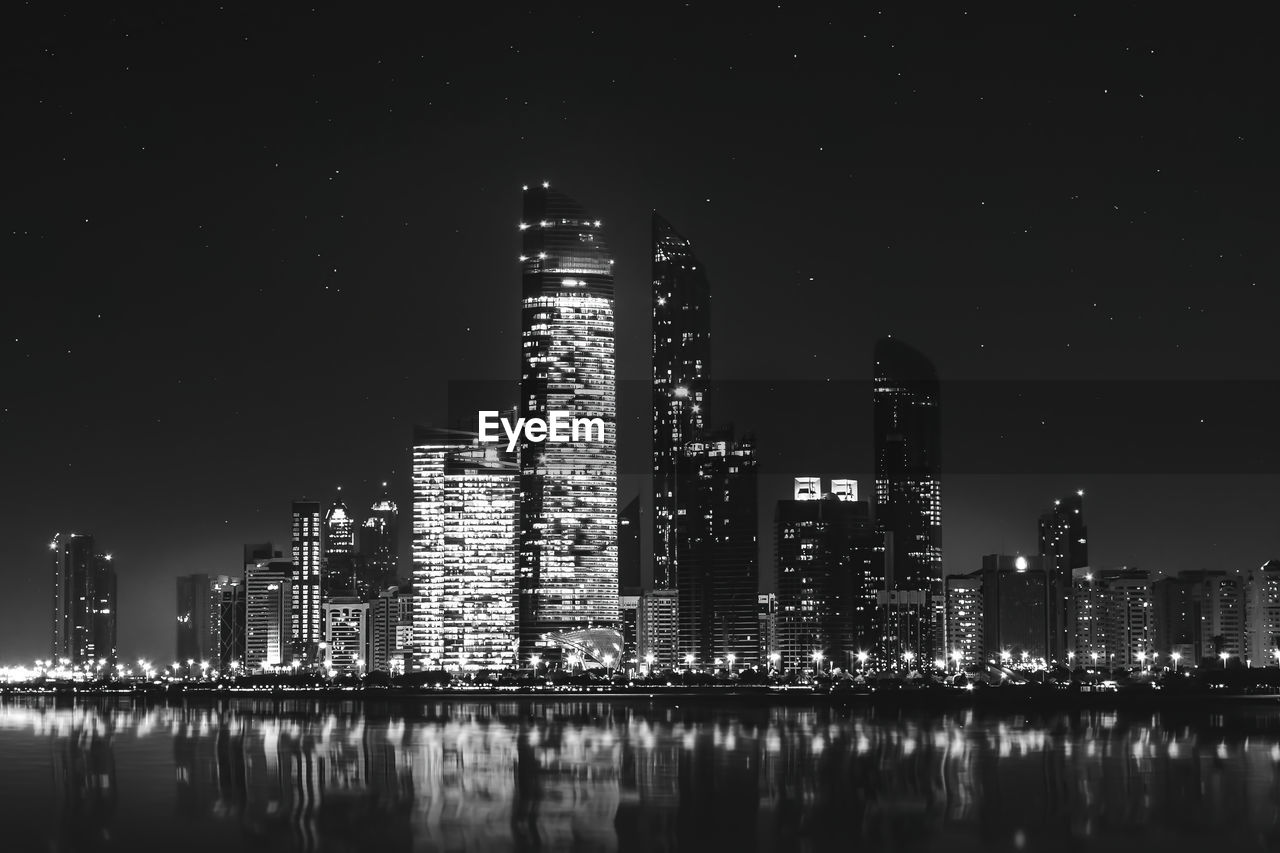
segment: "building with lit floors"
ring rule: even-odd
[[[325,512],[322,543],[323,563],[322,600],[340,596],[359,595],[358,571],[359,557],[356,540],[357,523],[344,500],[340,485],[336,497]]]
[[[872,520],[869,503],[857,500],[856,483],[850,480],[834,480],[832,490],[823,492],[819,478],[803,477],[795,479],[792,499],[778,502],[775,514],[777,606],[776,627],[780,668],[788,670],[814,668],[816,662],[827,668],[853,669],[859,652],[870,652],[883,645],[876,594],[883,589],[882,539]]]
[[[1096,569],[1085,567],[1073,570],[1075,623],[1076,629],[1074,660],[1083,665],[1103,668],[1134,667],[1140,664],[1139,654],[1148,657],[1152,651],[1157,651],[1153,630],[1152,581],[1148,571],[1134,568]]]
[[[320,502],[301,500],[292,504],[292,534],[293,576],[291,586],[291,627],[292,631],[290,655],[299,657],[306,665],[319,661],[319,644],[322,639],[322,613],[324,555],[322,510]]]
[[[678,593],[679,656],[683,662],[691,654],[697,666],[706,668],[732,665],[739,668],[756,665],[759,648],[757,602],[759,590],[758,543],[757,460],[755,443],[751,436],[735,438],[732,428],[725,428],[687,444],[682,454],[688,497],[681,500],[686,535],[673,585]]]
[[[767,671],[775,667],[780,660],[778,649],[777,618],[778,601],[776,593],[759,593],[757,597],[757,612],[759,643],[758,661],[761,668]]]
[[[329,598],[322,606],[324,629],[322,667],[332,675],[361,675],[368,671],[373,655],[370,604],[354,596]]]
[[[640,597],[637,610],[638,655],[646,670],[659,671],[677,668],[684,665],[679,654],[678,639],[678,595],[675,589],[663,589],[646,591]]]
[[[1244,579],[1245,653],[1255,666],[1280,664],[1280,561],[1272,560],[1259,567],[1248,571]]]
[[[1069,652],[1073,651],[1077,631],[1074,623],[1073,570],[1089,567],[1087,532],[1083,511],[1084,490],[1078,491],[1054,502],[1053,506],[1040,516],[1038,526],[1039,554],[1047,573],[1048,603],[1049,659],[1061,663],[1067,662]]]
[[[940,480],[941,476],[940,388],[935,367],[922,353],[893,338],[879,340],[874,348],[873,443],[875,473],[875,519],[885,538],[885,592],[915,592],[921,595],[883,595],[879,607],[894,629],[885,635],[911,647],[891,652],[897,658],[909,652],[915,659],[932,661],[945,633],[945,601],[943,595]],[[933,615],[921,625],[922,606]]]
[[[369,671],[397,675],[413,669],[413,632],[414,598],[411,583],[398,587],[389,587],[381,591],[370,603],[371,639]]]
[[[291,666],[295,660],[304,663],[293,654],[292,639],[295,635],[292,624],[293,585],[295,574],[291,563],[283,559],[265,559],[246,564],[244,573],[245,619],[244,669],[249,672],[269,671],[282,666]]]
[[[117,581],[112,555],[99,552],[91,535],[74,533],[66,534],[58,533],[51,542],[50,551],[53,559],[52,658],[74,668],[105,675],[116,665]]]
[[[555,411],[570,412],[575,419],[598,419],[604,428],[579,441],[560,443],[523,441],[519,448],[520,480],[519,603],[522,663],[529,661],[545,635],[565,634],[591,628],[617,629],[620,616],[618,606],[615,332],[613,260],[604,242],[602,223],[574,200],[544,183],[527,187],[523,194],[521,274],[521,375],[519,416],[545,418]]]
[[[685,447],[702,439],[707,414],[708,378],[710,374],[710,287],[704,266],[692,251],[692,244],[655,211],[651,223],[651,279],[653,396],[654,588],[675,588],[686,532],[681,529],[690,501],[697,496],[684,482],[692,478],[686,470]]]
[[[516,666],[519,468],[503,444],[478,444],[474,433],[418,428],[415,432],[413,459],[414,644],[416,669],[504,669]],[[614,608],[617,600],[616,559],[612,575]]]
[[[964,575],[950,575],[945,580],[947,611],[946,625],[947,633],[945,655],[948,665],[962,667],[980,664],[985,660],[983,644],[983,589],[981,571]]]
[[[1151,628],[1150,646],[1145,651],[1165,656],[1177,651],[1186,665],[1221,665],[1220,655],[1245,662],[1245,594],[1240,573],[1202,570],[1179,572],[1176,576],[1160,578],[1150,584]],[[1257,660],[1254,665],[1275,664],[1275,659],[1267,661]]]

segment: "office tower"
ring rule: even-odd
[[[218,613],[216,628],[216,647],[208,662],[213,672],[229,672],[244,663],[246,651],[246,590],[243,578],[229,578],[221,575],[212,585],[212,593],[217,603]]]
[[[418,428],[413,449],[415,639],[417,668],[507,668],[514,665],[517,636],[517,593],[518,469],[512,456],[501,444],[477,444],[474,434]],[[616,586],[616,573],[610,577]]]
[[[252,673],[305,662],[293,652],[293,637],[297,635],[292,624],[293,603],[296,599],[292,589],[296,573],[292,564],[284,559],[265,559],[246,564],[244,573],[245,619],[244,669]]]
[[[522,441],[520,448],[520,584],[519,605],[522,654],[526,660],[543,635],[594,627],[616,628],[618,624],[617,508],[613,262],[603,241],[601,225],[574,200],[544,184],[525,189],[523,202],[522,340],[520,416],[546,418],[554,411],[568,412],[575,418],[603,420],[605,436],[564,443]]]
[[[637,495],[619,513],[618,532],[619,594],[637,596],[641,586],[640,499]]]
[[[777,623],[777,593],[759,593],[757,597],[757,611],[759,646],[757,659],[761,667],[767,671],[773,664],[775,654],[778,654]]]
[[[92,535],[58,533],[50,544],[53,560],[53,611],[52,656],[55,661],[67,660],[70,666],[104,674],[116,664],[116,576],[111,555],[98,553]]]
[[[692,245],[655,211],[652,217],[652,313],[654,526],[654,588],[675,588],[681,549],[681,519],[684,451],[687,444],[702,438],[710,364],[710,288],[704,267],[692,251]]]
[[[1046,614],[1050,603],[1049,592],[1046,582],[1046,561],[1039,557],[1000,555],[984,555],[981,573],[983,657],[988,661],[1044,665],[1050,636]]]
[[[874,528],[869,503],[850,499],[857,493],[843,486],[839,495],[822,491],[819,478],[796,477],[792,499],[778,501],[775,516],[777,604],[777,645],[781,669],[852,668],[860,651],[870,651],[879,645],[876,595],[882,574],[880,536]]]
[[[339,486],[336,498],[325,512],[322,542],[323,564],[322,599],[326,600],[333,597],[359,595],[358,570],[359,557],[356,546],[357,521],[349,511]]]
[[[885,604],[892,619],[901,623],[893,634],[914,648],[907,649],[919,660],[934,659],[934,637],[945,638],[945,604],[942,594],[939,385],[934,365],[916,349],[889,337],[877,342],[874,354],[873,428],[875,476],[875,510],[877,526],[885,533],[886,590],[919,593],[923,595],[885,596]],[[924,615],[921,606],[931,611],[934,617],[919,624]]]
[[[1246,656],[1257,666],[1270,666],[1280,664],[1280,561],[1272,560],[1248,572],[1245,579],[1245,612]]]
[[[1076,631],[1073,608],[1073,570],[1088,567],[1087,533],[1083,513],[1083,489],[1055,502],[1053,506],[1040,516],[1038,529],[1039,553],[1048,572],[1049,596],[1049,651],[1051,660],[1066,663],[1068,652],[1073,649]]]
[[[731,655],[737,668],[756,664],[758,652],[758,620],[756,611],[759,591],[758,550],[757,463],[754,439],[749,435],[736,440],[732,428],[726,428],[686,444],[681,454],[688,500],[683,499],[685,544],[673,581],[678,593],[679,655],[683,661],[691,653],[697,667],[727,666]]]
[[[1132,667],[1139,663],[1138,653],[1149,655],[1154,649],[1152,583],[1149,573],[1145,570],[1126,568],[1095,570],[1087,567],[1073,570],[1076,635],[1075,659],[1082,664],[1101,668]]]
[[[619,602],[622,637],[623,637],[620,667],[627,670],[634,670],[639,662],[638,617],[640,594],[628,594],[620,595]]]
[[[948,576],[945,580],[947,611],[946,625],[947,641],[944,653],[949,666],[961,667],[982,663],[985,659],[983,645],[983,610],[984,606],[983,595],[982,572],[978,571],[965,575]]]
[[[398,584],[399,524],[397,504],[391,499],[387,483],[383,482],[383,494],[370,507],[368,515],[360,527],[360,549],[372,588],[378,590]]]
[[[677,589],[658,589],[643,593],[640,597],[637,614],[638,653],[645,672],[672,669],[685,665],[679,656],[677,608],[678,604]]]
[[[186,661],[207,662],[216,656],[219,638],[220,599],[214,595],[213,585],[215,581],[208,574],[196,573],[176,578],[177,596],[177,618],[176,661],[183,665]]]
[[[330,674],[359,675],[367,672],[372,655],[372,635],[370,617],[370,605],[353,596],[339,596],[327,600],[322,606],[324,631],[323,650],[323,666]]]
[[[411,583],[400,587],[389,587],[382,590],[370,603],[371,634],[369,671],[383,672],[398,676],[412,668],[413,628],[413,593]]]
[[[291,586],[291,611],[292,647],[290,651],[309,663],[318,660],[318,645],[322,638],[321,612],[324,553],[321,503],[300,499],[292,504],[292,548],[294,577]]]
[[[1242,578],[1238,573],[1199,570],[1178,572],[1177,576],[1159,579],[1151,584],[1152,628],[1151,644],[1142,651],[1167,656],[1177,651],[1186,665],[1221,664],[1219,657],[1223,653],[1238,660],[1245,658],[1245,601]],[[1264,659],[1255,662],[1258,666],[1270,663]]]

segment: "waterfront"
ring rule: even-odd
[[[302,699],[175,703],[11,697],[0,701],[0,795],[6,827],[16,850],[380,850],[692,850],[712,842],[726,850],[995,850],[1132,849],[1133,844],[1185,851],[1212,843],[1239,849],[1271,849],[1280,843],[1280,714],[1269,708],[1154,713],[1094,711],[1023,714],[962,710],[944,712],[823,705],[766,707],[592,699],[434,700],[382,704]]]

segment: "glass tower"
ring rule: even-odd
[[[705,407],[710,358],[710,290],[704,267],[692,251],[692,245],[655,211],[652,216],[652,314],[654,529],[654,587],[659,589],[676,587],[680,553],[688,543],[682,531],[680,507],[695,495],[680,493],[690,489],[690,474],[682,469],[685,445],[701,439],[706,417]]]
[[[67,659],[72,667],[84,667],[99,672],[116,664],[116,613],[117,583],[111,555],[96,553],[94,537],[73,533],[68,535],[56,534],[50,545],[53,558],[54,591],[52,656],[55,661]]]
[[[885,536],[886,590],[924,592],[925,598],[897,597],[930,610],[913,616],[929,628],[916,632],[919,648],[908,649],[918,660],[933,661],[935,636],[940,649],[945,636],[945,610],[941,545],[939,381],[933,364],[920,351],[892,338],[878,340],[874,350],[873,412],[876,522]]]
[[[619,623],[617,549],[617,502],[613,262],[603,241],[601,225],[574,200],[546,185],[527,187],[523,193],[522,250],[522,337],[520,417],[541,419],[558,410],[574,418],[600,418],[605,426],[604,440],[561,443],[523,441],[520,447],[520,538],[519,601],[521,645],[527,656],[543,635],[593,627],[616,627]]]
[[[1050,659],[1065,663],[1068,652],[1074,650],[1075,625],[1073,601],[1073,570],[1088,567],[1087,534],[1083,513],[1083,489],[1055,502],[1053,507],[1040,516],[1038,525],[1039,551],[1046,569],[1048,581],[1048,654]]]

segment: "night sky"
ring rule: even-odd
[[[271,539],[286,549],[291,498],[329,499],[338,483],[360,509],[390,479],[407,522],[411,425],[445,421],[449,382],[489,380],[513,401],[519,369],[519,186],[546,178],[601,217],[616,262],[623,502],[638,491],[648,452],[648,220],[655,207],[692,240],[712,279],[714,378],[728,383],[709,418],[755,429],[761,446],[764,575],[772,506],[796,474],[855,475],[869,497],[871,349],[878,336],[899,336],[932,357],[943,380],[943,547],[948,572],[976,569],[983,552],[1034,552],[1036,515],[1059,493],[1084,487],[1094,566],[1240,569],[1280,555],[1275,338],[1277,67],[1259,21],[1174,16],[1164,7],[919,15],[716,4],[674,6],[546,3],[530,8],[476,6],[475,18],[452,20],[435,4],[337,7],[288,13],[272,5],[159,4],[124,12],[40,3],[10,10],[3,30],[5,87],[0,406],[0,571],[9,604],[0,626],[0,662],[47,655],[51,580],[47,544],[55,530],[91,532],[117,559],[121,659],[172,655],[176,574],[239,572],[241,543]]]

